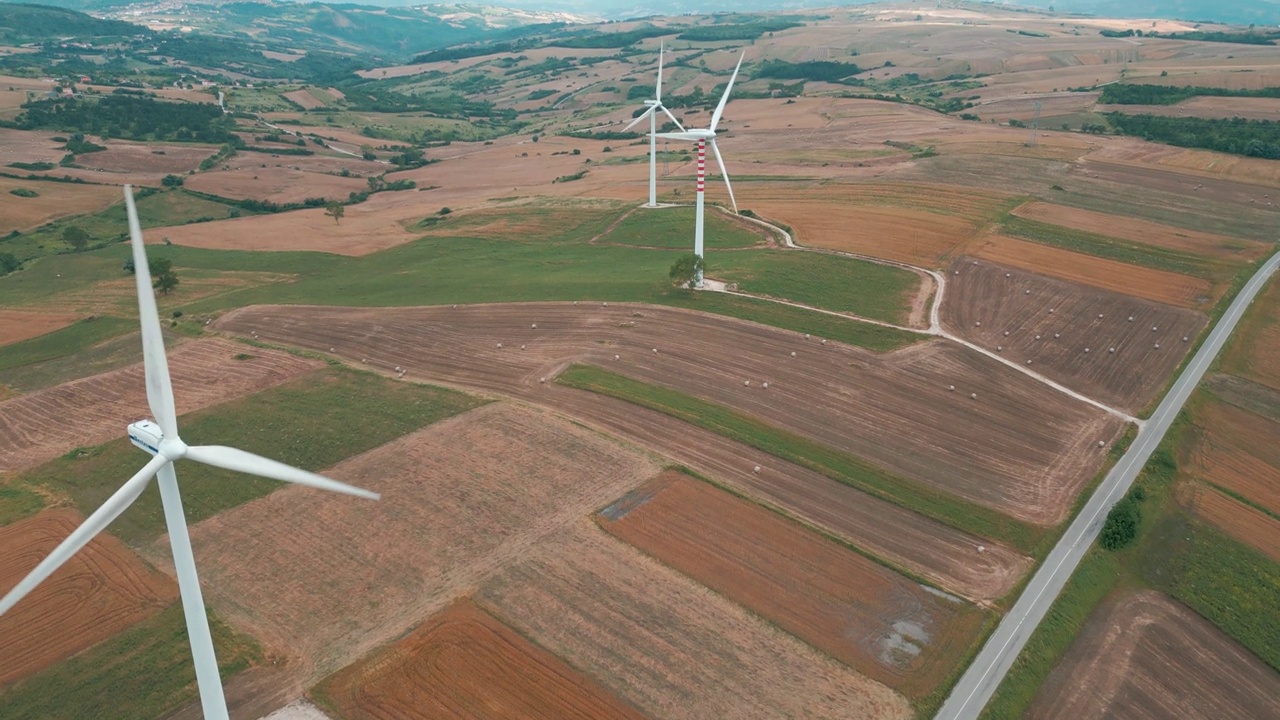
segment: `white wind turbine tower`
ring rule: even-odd
[[[744,50],[738,62],[707,129],[692,129],[669,133],[659,133],[658,137],[676,140],[687,140],[696,141],[698,150],[694,252],[700,258],[704,257],[704,202],[706,145],[709,143],[717,161],[730,196],[736,214],[737,208],[730,182],[723,160],[715,141],[717,127],[729,97],[745,54]],[[702,275],[700,271],[694,281],[694,287],[702,287]]]
[[[656,114],[659,109],[664,113],[683,131],[683,127],[671,112],[661,102],[663,55],[664,46],[660,42],[660,54],[659,58],[657,80],[654,99],[644,101],[648,109],[624,128],[624,133],[648,117],[650,121],[650,159],[649,200],[648,207],[656,207]]]
[[[157,422],[142,420],[128,426],[128,437],[134,445],[155,456],[147,463],[12,590],[0,600],[0,615],[4,614],[107,527],[143,493],[153,476],[157,476],[185,617],[204,715],[207,720],[225,720],[228,715],[173,464],[183,458],[226,469],[376,500],[377,494],[235,448],[220,446],[187,446],[178,435],[174,400],[154,294],[131,187],[124,186],[139,303],[148,404]]]

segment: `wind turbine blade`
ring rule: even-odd
[[[169,462],[168,458],[158,455],[153,458],[77,528],[7,594],[0,601],[0,616],[8,611],[32,590],[51,575],[118,517],[143,491],[151,479],[162,466]]]
[[[736,204],[727,171],[721,155],[714,139],[709,142],[720,169],[732,202],[735,214],[739,211]]]
[[[273,460],[234,448],[223,446],[194,446],[187,449],[186,458],[217,467],[349,495],[375,500],[380,498],[379,494],[353,486]]]
[[[149,407],[166,437],[177,437],[176,414],[171,384],[152,282],[131,186],[125,184],[124,191],[130,232],[138,298],[144,358],[146,390]]]
[[[683,132],[657,133],[656,137],[672,140],[695,141],[703,138],[703,136],[686,131]]]
[[[682,133],[685,129],[679,121],[664,105],[659,105],[654,107],[662,108],[660,109],[673,121]]]
[[[709,129],[714,132],[722,115],[724,109],[726,105],[741,65],[745,56],[745,51],[743,51],[722,97],[714,113],[710,124]]]
[[[663,69],[663,59],[664,41],[660,41],[660,50],[658,70],[655,95],[655,99],[661,104],[662,91]]]
[[[656,106],[652,106],[642,114],[638,116],[629,124],[624,128],[623,132],[629,131],[633,127],[654,113]]]

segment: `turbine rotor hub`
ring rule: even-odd
[[[177,436],[171,438],[167,437],[161,440],[159,447],[161,455],[171,461],[175,461],[183,458],[187,454],[188,448],[187,444]]]

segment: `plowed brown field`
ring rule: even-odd
[[[383,493],[382,502],[353,502],[351,498],[292,486],[194,525],[192,536],[209,603],[233,625],[249,631],[267,645],[302,659],[300,670],[312,682],[335,671],[413,627],[525,552],[540,538],[592,512],[659,471],[657,462],[598,434],[537,410],[496,403],[451,418],[338,464],[325,474]],[[161,538],[151,549],[161,557],[167,546]]]
[[[175,582],[153,569],[112,536],[104,533],[98,536],[0,619],[0,689],[101,641],[172,604],[178,594]],[[0,593],[8,592],[85,519],[72,509],[50,509],[0,529]]]
[[[1280,280],[1273,278],[1250,309],[1229,346],[1223,361],[1224,370],[1258,382],[1280,391]]]
[[[211,145],[191,145],[138,143],[118,140],[107,141],[107,151],[76,155],[76,163],[86,168],[113,173],[141,173],[157,176],[194,171],[202,161],[216,153],[219,148]]]
[[[1033,719],[1090,720],[1121,717],[1136,720],[1173,720],[1280,717],[1280,675],[1194,612],[1155,591],[1136,591],[1115,598],[1096,609],[1076,641],[1045,682],[1025,718]]]
[[[1270,556],[1275,562],[1280,562],[1280,521],[1275,518],[1207,486],[1198,483],[1190,486],[1183,492],[1184,501],[1192,512],[1239,540]]]
[[[1204,406],[1198,416],[1198,424],[1203,428],[1191,457],[1194,475],[1227,489],[1275,513],[1280,513],[1280,423],[1225,403],[1212,403]]]
[[[185,186],[194,190],[231,198],[246,198],[281,203],[293,203],[302,202],[308,198],[321,197],[331,200],[346,200],[351,192],[368,190],[367,180],[359,177],[344,177],[334,174],[296,170],[290,167],[256,168],[251,169],[216,171],[199,173],[187,179]]]
[[[18,342],[39,336],[67,326],[77,319],[78,315],[65,313],[42,313],[5,310],[0,310],[0,346]]]
[[[112,186],[86,185],[52,182],[40,182],[0,177],[0,234],[7,234],[14,229],[24,231],[62,217],[95,212],[123,199],[120,188]],[[10,194],[11,190],[20,188],[31,189],[39,194],[34,198],[22,198]]]
[[[348,720],[432,720],[436,719],[517,720],[544,718],[551,720],[642,720],[642,715],[544,649],[533,644],[466,599],[455,603],[417,628],[405,638],[326,679],[316,690]]]
[[[1210,307],[1226,287],[1216,288],[1206,280],[1170,272],[1151,269],[999,235],[990,235],[966,247],[966,253],[984,259],[1067,281],[1157,302],[1188,308]]]
[[[476,600],[493,609],[521,633],[594,678],[648,715],[673,720],[704,720],[709,717],[760,720],[791,717],[885,720],[913,716],[905,698],[828,657],[725,598],[608,535],[585,519],[540,543],[480,588]]]
[[[949,674],[974,639],[983,619],[981,612],[961,600],[936,593],[762,507],[673,471],[661,476],[616,501],[597,516],[603,529],[760,615],[862,673],[913,698],[925,697]]]
[[[128,424],[151,415],[146,400],[143,366],[139,364],[30,393],[0,403],[0,473],[30,468],[80,446],[96,444],[123,435]],[[178,413],[189,412],[282,383],[322,366],[321,362],[278,351],[249,347],[233,341],[219,338],[185,343],[170,352],[169,361]],[[251,355],[245,359],[235,359],[238,354]]]
[[[947,290],[941,311],[942,322],[956,334],[1022,365],[1031,360],[1030,368],[1089,396],[1132,412],[1141,410],[1165,384],[1208,321],[1204,314],[1060,280],[997,263],[961,258],[947,270]]]
[[[1047,524],[1061,521],[1079,489],[1092,478],[1106,457],[1097,444],[1119,436],[1121,421],[978,354],[943,341],[924,342],[893,353],[878,354],[735,319],[653,306],[538,303],[485,306],[382,309],[260,306],[233,311],[215,323],[218,329],[246,333],[257,329],[262,339],[326,351],[379,368],[405,367],[414,376],[475,388],[538,393],[540,377],[549,378],[572,361],[594,363],[647,382],[665,385],[741,411],[867,459],[900,475],[993,507],[1020,519]]]
[[[1228,258],[1240,261],[1253,261],[1270,252],[1272,247],[1264,243],[1183,229],[1130,218],[1039,202],[1030,202],[1012,211],[1015,215],[1033,220],[1118,238],[1123,240],[1190,252],[1216,258]]]

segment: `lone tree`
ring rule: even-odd
[[[90,239],[90,235],[84,230],[77,226],[67,226],[62,233],[62,239],[76,251],[81,251],[86,247]]]
[[[687,287],[692,288],[697,279],[702,275],[705,269],[703,258],[695,253],[690,253],[680,256],[670,269],[669,276],[676,287]]]
[[[335,220],[335,224],[339,224],[340,220],[345,216],[345,208],[340,202],[334,201],[330,201],[326,206],[325,214],[331,217]]]
[[[165,258],[149,260],[148,266],[153,280],[153,288],[166,296],[180,283],[170,260]]]
[[[1132,543],[1136,538],[1139,525],[1141,521],[1141,514],[1137,492],[1141,491],[1141,487],[1135,487],[1135,491],[1122,498],[1112,509],[1108,515],[1100,535],[1100,544],[1107,550],[1118,550]]]
[[[182,186],[184,183],[184,178],[178,175],[168,174],[162,180],[162,185],[166,187],[173,188]]]

